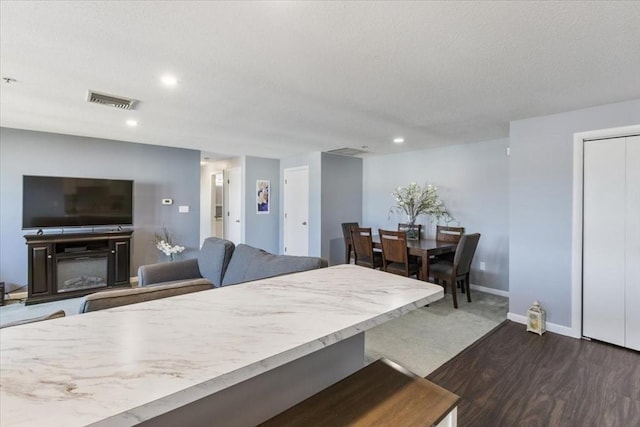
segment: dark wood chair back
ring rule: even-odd
[[[459,242],[461,238],[465,231],[465,227],[454,227],[438,225],[436,227],[436,240],[440,241],[449,242]]]
[[[341,224],[342,228],[345,247],[345,264],[349,264],[351,260],[351,255],[353,251],[353,245],[351,235],[351,227],[359,227],[359,224],[356,222],[347,222]]]
[[[366,267],[373,268],[377,268],[382,266],[382,261],[379,253],[374,253],[373,248],[372,235],[371,228],[351,227],[350,231],[355,255],[355,264]]]
[[[410,276],[419,272],[419,268],[417,264],[409,262],[406,231],[392,231],[379,229],[379,234],[382,251],[383,270],[389,272],[406,276]]]
[[[416,239],[420,239],[422,235],[422,224],[414,224],[412,229],[416,230]],[[411,224],[405,223],[398,223],[398,227],[397,230],[406,232],[410,230],[411,228]]]

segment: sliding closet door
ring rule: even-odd
[[[625,234],[625,226],[626,146],[625,137],[607,140],[585,141],[584,146],[583,245],[583,336],[623,346],[625,342]]]
[[[626,216],[627,220],[626,227],[627,234],[626,245],[626,292],[625,296],[626,302],[626,347],[640,351],[640,136],[626,138],[626,168],[627,178]]]
[[[583,336],[634,349],[640,351],[640,136],[584,142],[583,249]]]

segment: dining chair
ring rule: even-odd
[[[412,225],[408,223],[398,223],[398,226],[397,231],[401,231],[410,232],[410,230],[413,230],[416,234],[416,239],[418,240],[421,238],[422,234],[422,224],[416,224]],[[410,238],[410,236],[407,237]]]
[[[350,231],[355,255],[355,264],[358,265],[371,268],[382,268],[382,256],[381,252],[374,251],[373,246],[371,228],[351,227]]]
[[[465,231],[465,227],[454,227],[438,225],[436,227],[436,240],[440,241],[451,242],[458,242]]]
[[[346,222],[341,224],[342,226],[343,235],[345,248],[345,264],[350,264],[352,256],[353,250],[353,245],[351,235],[351,227],[359,227],[358,222]]]
[[[456,290],[458,280],[467,294],[467,301],[471,302],[469,277],[471,264],[480,238],[480,233],[473,234],[463,234],[458,243],[452,264],[440,261],[429,265],[429,275],[433,277],[438,283],[441,279],[447,286],[448,284],[451,289],[454,308],[458,309]]]
[[[436,227],[436,240],[446,242],[453,242],[458,243],[465,231],[465,227],[454,227],[438,225]],[[429,262],[436,262],[445,261],[451,263],[453,262],[454,253],[446,253],[448,254],[437,255],[431,258]]]
[[[410,262],[407,245],[407,239],[406,232],[402,231],[391,231],[379,229],[379,234],[382,251],[383,271],[408,277],[414,275],[419,278],[420,265],[416,262]]]

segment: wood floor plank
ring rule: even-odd
[[[426,378],[460,396],[458,419],[460,427],[485,426],[582,426],[640,426],[640,353],[602,343],[576,339],[547,332],[541,336],[526,332],[525,326],[506,321]]]

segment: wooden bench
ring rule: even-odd
[[[457,422],[457,410],[458,396],[427,380],[417,376],[395,363],[384,358],[373,363],[260,425],[265,427],[298,426],[403,426],[440,426],[455,427]]]

